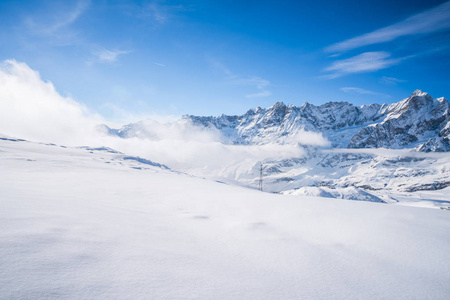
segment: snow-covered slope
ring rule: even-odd
[[[450,186],[450,155],[446,153],[425,153],[408,150],[368,149],[327,149],[309,148],[304,157],[276,160],[263,160],[263,187],[265,191],[289,194],[297,194],[338,198],[343,199],[393,203],[402,204],[405,195],[415,199],[416,205],[423,206],[419,198],[423,192],[427,192],[428,206],[437,208],[450,206],[450,193],[443,194],[439,191]],[[256,188],[259,183],[259,170],[262,162],[255,162],[247,165],[242,164],[226,167],[212,179],[237,183]],[[396,199],[402,199],[398,203]]]
[[[71,148],[3,139],[0,143],[0,298],[7,299],[448,299],[450,292],[450,270],[447,263],[450,246],[450,211],[384,205],[364,202],[338,201],[334,199],[270,194],[195,178],[172,172],[160,166],[127,159],[110,149]]]

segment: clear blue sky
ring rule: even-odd
[[[434,97],[450,97],[450,2],[430,0],[426,1],[319,1],[86,1],[4,1],[0,1],[0,60],[16,59],[39,71],[44,79],[52,82],[61,94],[70,96],[109,119],[122,119],[128,112],[142,116],[155,114],[170,115],[195,114],[199,115],[242,114],[249,108],[258,106],[267,107],[278,101],[298,105],[308,102],[318,104],[330,101],[349,101],[359,105],[377,102],[395,102],[408,96],[416,89],[427,91]]]

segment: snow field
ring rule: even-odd
[[[448,299],[450,295],[448,256],[450,252],[450,215],[448,211],[302,196],[275,195],[200,179],[124,159],[118,154],[31,143],[1,140],[0,148],[0,298],[9,299],[340,299]]]

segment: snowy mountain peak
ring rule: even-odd
[[[426,93],[420,90],[416,90],[411,96],[399,102],[388,105],[380,109],[380,114],[384,117],[381,122],[372,124],[360,130],[350,141],[349,148],[394,148],[417,147],[421,151],[450,151],[449,144],[449,134],[442,130],[449,122],[450,118],[448,101],[443,98],[440,100],[436,100]],[[423,147],[425,143],[432,144],[432,146]],[[434,146],[439,144],[441,147]]]
[[[425,108],[429,105],[434,103],[436,104],[437,100],[433,99],[428,93],[423,92],[420,90],[416,90],[411,96],[406,99],[405,100],[405,104],[412,108],[417,109]]]
[[[428,95],[427,93],[423,92],[421,91],[423,90],[418,89],[414,91],[411,96],[423,96]]]
[[[282,102],[276,102],[273,106],[268,109],[277,109],[287,107],[285,106],[287,105]]]

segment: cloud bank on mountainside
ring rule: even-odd
[[[246,146],[226,145],[219,131],[206,130],[181,121],[168,123],[164,123],[148,120],[141,121],[142,130],[146,130],[148,134],[145,139],[136,137],[126,139],[107,135],[98,130],[98,125],[106,122],[101,116],[88,110],[85,106],[71,98],[60,95],[51,82],[43,80],[38,72],[30,68],[27,64],[13,60],[7,60],[0,64],[0,134],[41,142],[47,142],[72,146],[86,145],[93,146],[107,146],[129,154],[142,156],[178,169],[205,168],[211,168],[227,166],[249,160],[255,162],[266,159],[277,159],[285,157],[301,156],[305,153],[296,145],[284,145],[270,144],[262,146]],[[317,143],[316,136],[306,134],[302,137],[298,137],[295,141],[303,143]]]

